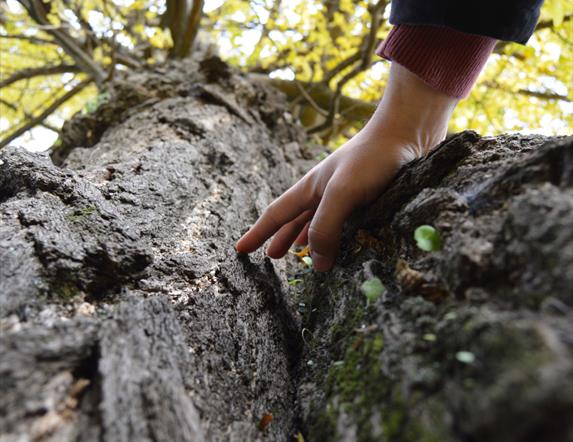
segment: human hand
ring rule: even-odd
[[[387,140],[382,146],[380,140],[360,133],[313,168],[300,180],[280,197],[271,203],[253,227],[237,243],[236,250],[249,253],[260,247],[270,236],[275,235],[265,253],[272,258],[282,258],[296,239],[300,245],[310,243],[311,254],[314,268],[321,271],[328,270],[332,265],[336,256],[344,222],[355,208],[368,203],[378,196],[400,167],[400,155],[404,145],[396,140]]]
[[[309,244],[314,268],[324,272],[331,268],[336,258],[344,222],[357,207],[370,203],[380,194],[395,175],[401,165],[424,154],[445,138],[448,119],[458,100],[433,90],[408,71],[393,63],[388,86],[383,99],[375,114],[362,131],[312,169],[286,192],[270,204],[255,224],[238,242],[235,247],[240,252],[249,253],[259,248],[269,237],[274,236],[265,253],[272,258],[280,258],[285,255],[292,244]]]

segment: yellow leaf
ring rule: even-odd
[[[290,252],[293,254],[298,257],[302,259],[303,257],[311,255],[310,254],[310,248],[307,244],[301,251],[297,252]]]
[[[552,0],[547,2],[545,6],[555,27],[557,27],[561,25],[563,21],[563,17],[565,16],[566,4],[565,6],[566,1],[562,0]]]

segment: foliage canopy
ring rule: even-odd
[[[0,112],[1,146],[41,125],[45,131],[36,129],[31,133],[53,141],[64,120],[79,110],[90,111],[105,97],[107,81],[126,69],[143,69],[147,66],[190,55],[193,48],[217,52],[222,58],[252,75],[265,76],[288,95],[293,113],[297,114],[310,131],[333,145],[339,144],[359,129],[381,96],[390,66],[372,53],[389,31],[390,0],[250,0],[207,1],[197,0],[8,0],[0,4]],[[451,130],[474,129],[485,134],[513,131],[542,131],[546,133],[563,133],[573,126],[573,65],[572,0],[546,0],[537,29],[526,46],[503,42],[498,44],[470,97],[459,105],[451,121]],[[54,133],[47,137],[45,129]]]

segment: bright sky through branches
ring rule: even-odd
[[[280,2],[280,9],[273,12],[275,0],[205,0],[200,40],[216,43],[220,57],[244,71],[266,72],[270,77],[305,82],[319,82],[326,71],[356,52],[370,25],[369,0],[341,0],[337,11],[328,19],[324,0],[292,0]],[[527,45],[507,44],[501,53],[492,55],[470,97],[459,105],[451,121],[451,131],[473,129],[487,136],[505,132],[539,133],[543,134],[570,133],[573,125],[573,34],[570,8],[571,0],[546,0],[540,21],[547,24],[531,38]],[[36,114],[52,100],[55,92],[67,81],[69,90],[78,81],[65,74],[15,84],[1,91],[3,100],[17,102],[17,111],[0,104],[0,131],[5,132],[21,123],[26,115]],[[154,49],[148,63],[160,62],[170,40],[168,31],[159,27],[159,16],[165,12],[165,2],[158,0],[115,0],[107,3],[138,20],[135,31],[144,40],[150,41]],[[81,6],[83,16],[98,38],[112,38],[129,53],[139,54],[141,45],[126,30],[126,23],[117,16],[108,16],[99,0],[69,0]],[[55,63],[64,53],[46,45],[37,49],[18,40],[0,39],[2,58],[0,62],[0,78],[5,79],[15,70],[35,66],[38,62]],[[367,102],[375,102],[381,98],[388,72],[388,63],[374,56],[372,67],[344,85],[343,94]],[[0,35],[7,35],[10,21],[15,23],[18,32],[28,36],[44,36],[41,30],[26,17],[21,6],[14,0],[6,0],[4,10],[9,14],[7,24],[0,24]],[[57,127],[96,98],[96,87],[90,87],[47,118],[46,126]],[[42,150],[51,146],[57,139],[57,133],[45,127],[37,127],[17,139],[17,143],[31,149]],[[81,25],[76,13],[59,0],[52,0],[61,18],[73,33],[81,34]],[[384,21],[377,34],[378,40],[382,40],[391,27],[387,22],[390,9],[388,5],[384,11]],[[331,145],[337,145],[357,130],[359,126],[353,126],[337,139],[330,139]],[[102,64],[109,63],[109,58],[98,49],[93,53]],[[127,68],[118,64],[117,70]],[[349,71],[341,71],[338,78]]]

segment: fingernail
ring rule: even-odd
[[[311,257],[313,261],[313,268],[318,271],[323,272],[327,271],[331,268],[332,264],[332,260],[328,257],[320,254],[314,251],[311,251]]]

